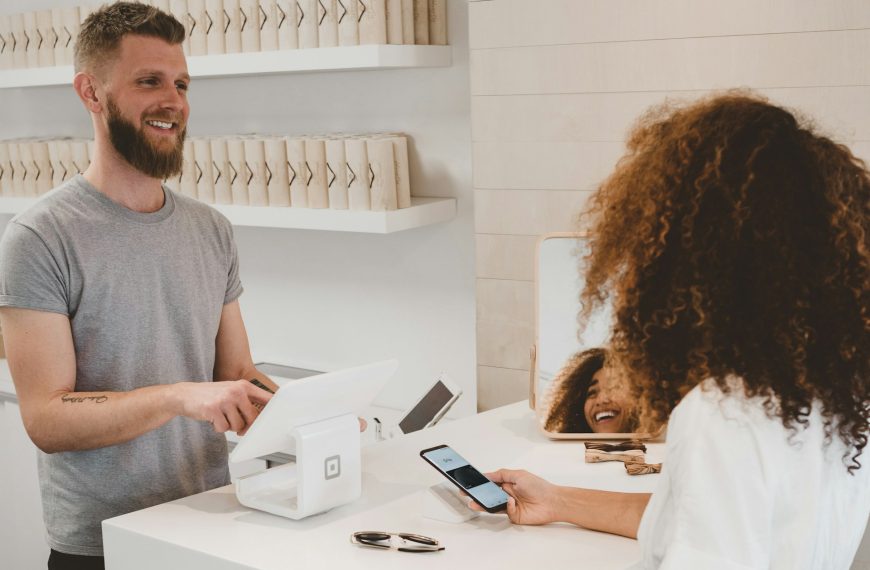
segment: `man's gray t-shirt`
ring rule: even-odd
[[[184,381],[212,381],[215,356],[215,344],[222,308],[241,294],[237,254],[230,223],[212,208],[164,188],[164,207],[153,213],[138,213],[118,205],[79,176],[59,187],[9,223],[0,245],[0,305],[60,313],[69,317],[76,354],[76,392],[133,390],[140,387]],[[127,443],[87,451],[39,453],[38,462],[44,516],[50,547],[67,554],[102,555],[101,520],[203,491],[229,483],[226,440],[207,423],[178,416],[166,424]]]

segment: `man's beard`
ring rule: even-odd
[[[168,151],[161,151],[155,148],[144,132],[144,126],[137,129],[135,125],[123,117],[119,109],[111,99],[107,99],[107,123],[110,142],[118,153],[133,167],[144,174],[154,178],[165,179],[175,176],[181,172],[183,160],[183,146],[186,133],[186,128],[182,130],[177,138],[174,148]]]

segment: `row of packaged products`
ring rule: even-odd
[[[11,197],[32,197],[41,195],[87,169],[90,163],[93,140],[66,138],[64,139],[32,139],[0,140],[0,195]]]
[[[242,205],[386,211],[409,207],[411,203],[408,142],[404,135],[392,133],[361,135],[330,135],[299,137],[265,136],[195,137],[185,140],[181,175],[166,182],[181,193],[207,203]],[[92,152],[92,141],[81,139],[22,139],[0,141],[0,195],[15,197],[39,196],[86,169]]]
[[[200,55],[375,44],[447,45],[446,0],[146,0],[145,2],[173,14],[186,27],[185,54]],[[84,5],[78,7],[54,9],[13,14],[0,14],[0,70],[67,65],[72,65],[74,43],[82,22],[98,6]]]

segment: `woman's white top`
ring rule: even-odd
[[[870,445],[859,459],[864,466],[850,475],[842,458],[846,449],[836,434],[826,446],[822,419],[816,405],[809,417],[809,426],[793,435],[777,416],[768,417],[759,398],[747,399],[739,388],[727,396],[710,380],[688,393],[673,411],[668,426],[665,458],[661,478],[643,516],[638,533],[643,556],[640,567],[671,569],[849,569],[859,545],[870,515]]]

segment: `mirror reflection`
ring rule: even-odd
[[[637,431],[637,411],[627,383],[607,361],[607,350],[602,347],[579,351],[572,357],[551,384],[544,426],[547,431],[565,433],[631,433]]]
[[[609,304],[591,316],[587,324],[581,329],[578,318],[581,309],[579,298],[583,285],[583,259],[587,252],[585,237],[577,234],[561,234],[546,237],[540,241],[538,251],[537,300],[537,347],[535,387],[537,415],[544,429],[554,437],[582,437],[587,439],[613,437],[649,437],[648,433],[638,433],[639,406],[633,395],[631,382],[613,363],[608,350],[612,312]]]

